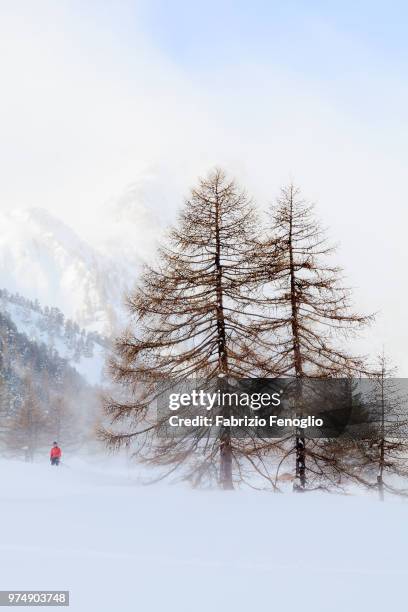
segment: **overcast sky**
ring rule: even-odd
[[[407,306],[406,270],[407,266],[408,70],[408,6],[405,2],[346,1],[340,2],[233,0],[158,1],[96,0],[0,0],[0,72],[2,80],[0,102],[0,208],[42,206],[65,219],[84,234],[103,203],[146,172],[155,171],[164,193],[169,180],[169,193],[185,193],[196,176],[215,164],[223,165],[240,179],[263,206],[274,198],[280,185],[292,177],[317,205],[319,215],[340,247],[337,258],[356,290],[356,303],[362,311],[381,311],[376,325],[366,342],[367,350],[380,351],[383,343],[408,376],[408,358],[406,354]],[[180,203],[179,198],[157,199],[148,204],[168,219]]]

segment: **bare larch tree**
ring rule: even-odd
[[[39,394],[30,374],[25,374],[23,379],[22,396],[22,400],[17,412],[11,420],[8,428],[6,441],[8,450],[19,455],[23,450],[26,461],[33,461],[36,451],[46,445],[48,441],[47,430],[47,414],[39,398]]]
[[[384,353],[378,357],[378,366],[367,382],[369,391],[365,393],[365,401],[371,413],[371,426],[368,435],[356,445],[356,455],[359,459],[357,463],[360,476],[360,484],[365,484],[369,488],[377,487],[380,501],[384,501],[384,492],[407,496],[408,490],[401,484],[408,477],[408,464],[407,460],[408,446],[408,388],[406,379],[396,378],[396,368],[390,366],[387,358]]]
[[[364,369],[363,360],[342,349],[340,340],[345,339],[369,322],[371,317],[357,315],[351,310],[350,290],[342,285],[341,269],[330,264],[328,259],[335,249],[328,243],[324,232],[314,217],[313,206],[302,199],[299,189],[291,184],[281,189],[281,194],[271,211],[270,220],[270,236],[265,245],[263,255],[258,262],[266,284],[266,303],[274,308],[275,315],[266,328],[274,333],[273,350],[273,360],[280,375],[301,379],[305,377],[329,377],[350,376]],[[306,462],[307,452],[305,435],[301,430],[296,432],[295,441],[296,471],[295,488],[303,490],[306,485]]]
[[[215,473],[223,489],[233,488],[234,464],[240,474],[239,462],[245,454],[253,462],[246,441],[232,440],[229,427],[222,427],[215,436],[204,428],[197,429],[194,435],[168,439],[158,436],[162,423],[149,421],[149,410],[156,396],[155,383],[162,381],[176,382],[196,378],[221,381],[230,378],[253,377],[272,372],[267,343],[262,340],[261,322],[257,318],[258,297],[254,279],[254,246],[259,228],[259,222],[247,194],[217,168],[205,178],[191,192],[179,217],[178,225],[170,231],[167,245],[159,248],[157,265],[146,268],[138,287],[127,301],[135,324],[117,341],[117,357],[112,363],[113,378],[131,393],[119,400],[110,399],[105,407],[113,423],[100,434],[110,446],[116,448],[133,440],[138,456],[148,462],[168,467],[167,474],[182,466],[188,471],[185,477],[197,482]],[[123,431],[117,430],[120,422]]]

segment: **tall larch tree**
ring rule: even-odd
[[[170,231],[167,245],[159,249],[157,265],[146,268],[138,287],[127,301],[134,325],[117,342],[117,358],[112,361],[112,373],[116,383],[121,383],[127,396],[119,400],[108,400],[106,408],[112,424],[101,433],[108,445],[117,448],[132,441],[139,457],[150,463],[166,466],[166,474],[184,466],[187,477],[197,483],[214,473],[223,489],[233,488],[234,468],[240,473],[240,462],[245,455],[253,463],[247,440],[232,439],[230,429],[225,426],[215,433],[200,427],[191,435],[168,439],[159,437],[161,423],[149,421],[149,410],[155,398],[155,383],[162,381],[174,382],[197,378],[208,381],[248,377],[273,374],[267,343],[262,339],[261,324],[257,317],[258,299],[254,271],[254,248],[259,230],[259,222],[249,199],[233,180],[229,180],[222,170],[217,169],[200,181],[187,200],[178,220],[178,225]],[[253,448],[258,443],[253,438]]]
[[[302,199],[299,189],[290,184],[281,190],[280,196],[270,214],[270,235],[264,247],[263,255],[259,259],[260,275],[265,283],[265,303],[273,309],[274,315],[269,324],[264,325],[269,333],[273,333],[272,348],[273,360],[280,375],[292,377],[300,380],[306,377],[347,377],[364,371],[363,359],[353,355],[342,348],[342,342],[369,323],[371,318],[354,313],[351,308],[351,291],[342,285],[342,270],[330,263],[330,256],[334,250],[328,243],[324,232],[315,218],[313,206]],[[306,460],[308,454],[304,432],[300,430],[296,432],[294,450],[296,459],[295,489],[306,488]]]

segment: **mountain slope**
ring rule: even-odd
[[[70,218],[71,227],[48,211],[41,208],[32,208],[0,212],[0,286],[31,299],[58,307],[65,315],[90,331],[97,331],[106,335],[112,335],[122,328],[127,318],[124,308],[124,297],[136,282],[143,262],[150,258],[161,235],[165,214],[154,212],[160,203],[160,210],[174,200],[167,180],[165,189],[157,172],[142,172],[122,193],[110,198],[96,210],[87,208],[74,217],[66,211],[66,218]]]
[[[122,265],[108,256],[99,252],[80,238],[73,230],[43,209],[30,209],[0,214],[0,273],[2,285],[12,292],[18,292],[31,299],[53,304],[62,310],[66,315],[88,329],[108,333],[115,329],[122,309],[123,295],[127,289],[126,274]]]
[[[103,383],[106,354],[110,344],[107,338],[95,332],[86,331],[75,322],[68,318],[56,307],[41,307],[38,301],[30,301],[17,294],[12,294],[6,290],[0,290],[0,313],[9,318],[19,333],[24,335],[28,341],[38,346],[44,345],[58,359],[63,359],[72,367],[91,385],[99,385]]]

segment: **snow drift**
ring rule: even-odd
[[[384,505],[368,497],[344,497],[320,494],[274,494],[266,492],[241,492],[195,491],[173,486],[140,487],[135,475],[117,462],[87,463],[83,460],[63,457],[65,465],[53,469],[46,462],[34,464],[6,461],[0,462],[2,521],[0,547],[2,555],[1,589],[70,589],[71,609],[76,612],[101,612],[145,610],[151,612],[240,611],[271,609],[294,612],[301,609],[307,612],[356,612],[400,609],[406,597],[405,591],[407,532],[405,528],[407,505],[399,500],[388,500]]]

